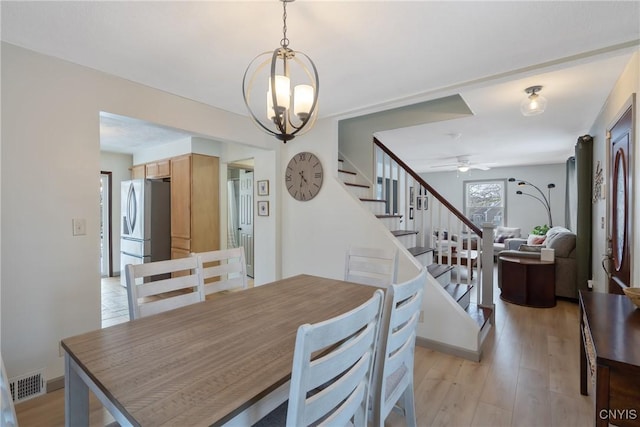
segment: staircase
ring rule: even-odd
[[[362,203],[363,207],[385,225],[391,236],[399,241],[406,250],[407,256],[411,256],[421,265],[426,266],[433,281],[443,292],[433,293],[434,299],[446,298],[458,305],[459,309],[449,309],[447,316],[457,316],[462,312],[472,324],[466,323],[478,337],[478,348],[473,351],[460,350],[455,346],[442,345],[428,337],[421,340],[419,335],[417,342],[428,347],[476,360],[480,358],[482,344],[492,326],[493,302],[482,304],[472,302],[471,295],[475,285],[472,281],[472,261],[461,256],[447,257],[448,251],[462,250],[462,254],[474,252],[462,249],[472,247],[472,235],[476,245],[481,243],[482,230],[473,230],[462,220],[451,216],[435,196],[433,190],[415,173],[406,171],[387,155],[382,156],[378,153],[377,185],[374,187],[352,170],[353,166],[343,159],[339,159],[338,175],[347,190]],[[475,283],[482,283],[481,265],[478,261]],[[441,320],[429,318],[429,313],[425,310],[425,322]],[[483,292],[477,291],[477,301],[482,301]],[[449,305],[434,303],[441,309]],[[418,197],[422,198],[419,211],[417,201]],[[466,282],[460,280],[466,270]],[[459,237],[448,240],[449,235]]]

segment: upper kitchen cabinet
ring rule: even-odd
[[[191,252],[201,252],[220,249],[219,184],[219,159],[215,157],[197,154],[191,154],[171,159],[171,234],[172,258],[178,258],[186,256]]]
[[[145,164],[145,175],[147,179],[154,179],[169,178],[171,175],[170,159],[159,161]]]
[[[145,165],[136,165],[131,168],[131,179],[145,179]]]

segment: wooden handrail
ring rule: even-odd
[[[373,137],[373,142],[384,152],[388,155],[401,167],[426,189],[443,205],[468,227],[482,239],[482,230],[474,224],[461,212],[457,209],[445,198],[432,187],[405,163],[375,137]]]

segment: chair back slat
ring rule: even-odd
[[[134,265],[130,264],[125,267],[130,319],[132,320],[202,301],[204,300],[201,260],[197,257],[182,258]]]
[[[193,256],[198,256],[202,259],[203,270],[204,290],[205,296],[223,291],[247,289],[248,285],[245,255],[244,247],[235,248],[197,253],[190,254]]]
[[[306,426],[311,424],[326,425],[345,425],[350,422],[356,425],[366,425],[368,397],[383,297],[382,290],[376,290],[368,301],[356,308],[346,313],[313,325],[307,324],[299,327],[296,338],[286,426]],[[317,387],[323,384],[330,384],[325,387]],[[322,356],[314,359],[318,354]]]
[[[358,247],[352,246],[346,253],[344,278],[347,281],[375,286],[385,287],[397,281],[398,251],[396,248],[385,249],[375,248]]]

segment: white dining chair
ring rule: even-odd
[[[200,256],[203,268],[202,273],[204,284],[204,291],[205,297],[211,294],[229,290],[242,290],[247,289],[248,285],[246,264],[244,247],[196,253],[192,253],[191,256]]]
[[[380,330],[380,336],[377,351],[372,384],[372,398],[370,403],[371,415],[370,420],[375,427],[383,427],[385,420],[396,404],[400,403],[405,416],[407,426],[416,427],[416,422],[413,383],[413,374],[416,328],[419,319],[427,271],[424,266],[416,277],[400,284],[393,284],[387,288]]]
[[[11,391],[3,360],[0,356],[1,371],[0,392],[0,426],[5,427],[11,427],[18,426],[18,423]]]
[[[344,280],[361,284],[385,287],[397,282],[398,256],[398,252],[397,248],[372,248],[351,246],[346,252]]]
[[[368,412],[367,408],[383,300],[382,290],[376,290],[368,301],[348,312],[315,324],[306,324],[298,327],[294,353],[288,403],[287,401],[252,426],[255,427],[269,427],[280,426],[295,427],[312,425],[317,426],[343,426],[351,424],[360,427],[367,426]]]
[[[366,426],[368,413],[367,406],[380,318],[382,308],[383,292],[377,289],[367,302],[348,312],[328,320],[311,325],[307,324],[300,326],[297,333],[294,355],[286,423],[287,427],[307,426],[313,424],[332,426],[337,425],[343,426],[352,423],[357,426]],[[316,358],[317,352],[323,352]]]
[[[132,320],[170,310],[204,300],[204,295],[202,273],[202,264],[199,256],[195,256],[162,261],[152,262],[134,265],[130,264],[126,265],[125,269],[129,308],[130,320]]]

